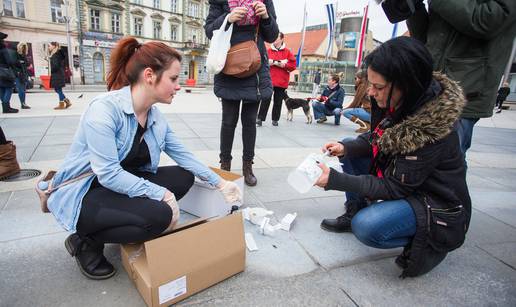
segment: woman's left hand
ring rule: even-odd
[[[330,170],[324,163],[318,163],[319,168],[321,168],[322,172],[321,176],[318,178],[314,185],[324,188],[327,186],[329,178]]]
[[[266,7],[264,3],[259,1],[255,1],[253,4],[254,10],[255,10],[255,14],[261,18],[262,19],[268,19],[269,17]]]
[[[227,181],[223,179],[221,179],[221,180],[217,186],[217,187],[222,194],[226,202],[227,203],[242,202],[242,194],[238,186],[232,181]]]

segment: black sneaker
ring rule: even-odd
[[[274,126],[278,126],[278,121],[274,121],[273,119],[272,124]]]
[[[88,238],[83,238],[75,233],[67,237],[65,241],[65,246],[70,255],[75,258],[79,268],[82,274],[91,279],[98,280],[107,279],[115,275],[116,271],[112,264],[108,262],[103,253],[104,245],[103,243],[96,242]]]
[[[256,125],[257,127],[261,127],[262,125],[262,120],[258,119],[256,121]]]

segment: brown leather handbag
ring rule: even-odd
[[[258,31],[258,26],[257,28],[255,38],[255,40],[246,41],[235,45],[230,48],[227,54],[226,62],[222,72],[224,74],[239,78],[246,78],[256,73],[261,68],[261,56],[257,45]]]

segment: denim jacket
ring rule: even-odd
[[[138,125],[138,121],[134,113],[130,85],[118,90],[109,92],[94,98],[82,116],[72,144],[68,153],[54,178],[53,186],[74,178],[89,171],[93,171],[92,175],[60,188],[51,194],[48,200],[48,207],[62,227],[69,231],[75,231],[81,208],[82,201],[96,175],[101,185],[115,192],[128,195],[130,197],[145,197],[156,200],[162,200],[165,192],[165,188],[130,173],[121,168],[120,162],[129,154]],[[200,179],[214,185],[218,184],[221,178],[198,160],[181,144],[164,117],[156,107],[152,106],[148,113],[147,127],[144,138],[149,150],[151,162],[138,170],[156,173],[158,166],[161,150],[170,156],[178,165],[191,172]]]

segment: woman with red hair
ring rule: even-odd
[[[66,230],[73,232],[64,242],[68,252],[75,257],[82,273],[90,279],[105,279],[114,275],[115,269],[106,259],[103,254],[104,243],[128,243],[149,240],[172,228],[179,218],[178,200],[186,194],[194,182],[194,176],[218,188],[228,202],[241,201],[241,193],[235,183],[224,180],[194,157],[181,143],[155,104],[159,103],[170,104],[175,94],[180,90],[179,81],[181,55],[177,51],[161,42],[148,42],[141,44],[134,38],[128,37],[119,41],[111,56],[111,69],[107,79],[108,92],[93,99],[82,117],[70,149],[60,169],[53,178],[52,186],[61,188],[54,191],[48,199],[48,208]],[[179,164],[175,166],[158,167],[162,150]],[[41,192],[45,187],[43,182],[38,185]]]

